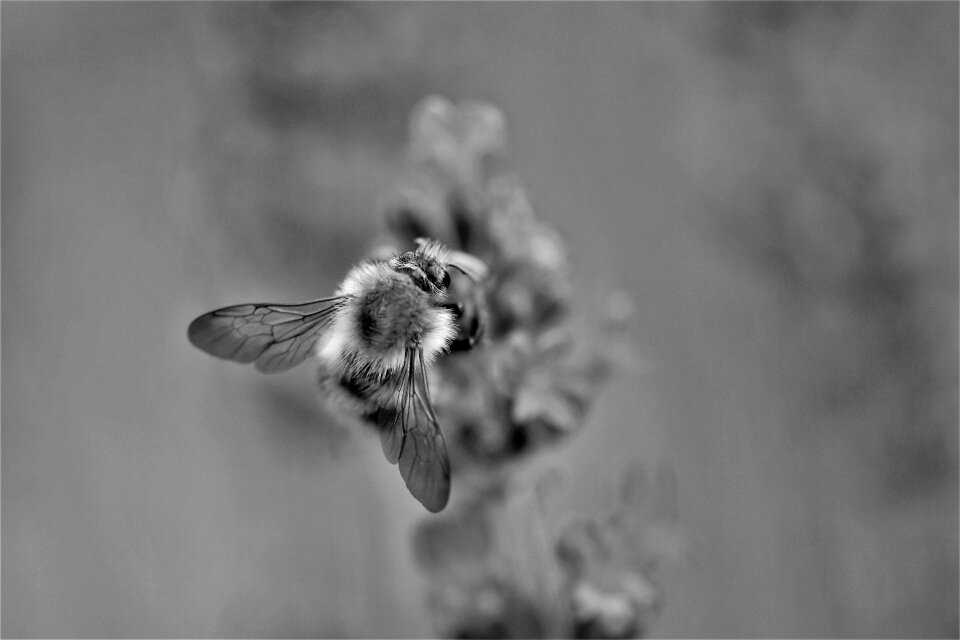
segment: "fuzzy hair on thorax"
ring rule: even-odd
[[[457,332],[452,313],[439,305],[443,300],[443,293],[428,293],[419,288],[409,276],[396,270],[392,261],[363,263],[349,271],[337,294],[346,298],[317,353],[326,363],[343,376],[385,378],[403,367],[408,348],[422,350],[424,361],[429,363],[447,349]],[[443,247],[423,246],[415,253],[427,260],[438,260]]]

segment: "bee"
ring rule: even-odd
[[[272,373],[288,370],[314,355],[319,361],[320,385],[330,400],[348,413],[376,427],[384,453],[390,463],[397,464],[408,490],[429,511],[437,513],[447,505],[450,489],[450,466],[447,451],[430,396],[427,371],[433,361],[456,344],[473,346],[483,329],[474,312],[465,325],[458,324],[465,307],[446,296],[451,283],[450,267],[459,271],[476,284],[486,277],[486,267],[479,259],[461,252],[452,252],[437,241],[419,239],[415,251],[407,251],[386,260],[368,260],[350,269],[334,296],[299,304],[250,303],[221,308],[201,315],[188,326],[188,338],[193,345],[214,356],[242,363],[253,363],[258,371]]]

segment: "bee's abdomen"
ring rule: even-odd
[[[343,375],[337,380],[338,390],[341,394],[349,398],[359,410],[357,415],[366,420],[374,420],[381,403],[377,396],[377,392],[380,387],[373,381],[354,375]]]
[[[320,387],[326,396],[349,415],[355,416],[366,422],[375,422],[379,409],[391,405],[392,401],[390,390],[393,388],[384,380],[355,371],[340,372],[321,366],[319,373]]]

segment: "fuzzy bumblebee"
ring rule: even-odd
[[[436,241],[420,240],[417,248],[386,260],[369,260],[350,270],[334,296],[301,304],[241,304],[211,311],[193,320],[187,334],[193,345],[212,355],[242,363],[252,363],[264,373],[284,371],[315,355],[320,361],[320,385],[329,398],[348,413],[376,426],[386,458],[398,466],[408,489],[431,513],[445,508],[450,493],[450,467],[446,448],[430,398],[426,369],[436,357],[447,351],[460,332],[457,321],[461,309],[446,298],[451,276],[447,268],[456,268],[476,283],[485,276],[486,266],[470,255],[450,251]]]

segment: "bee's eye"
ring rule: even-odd
[[[441,288],[445,289],[449,287],[451,280],[449,272],[444,271],[441,283]]]

